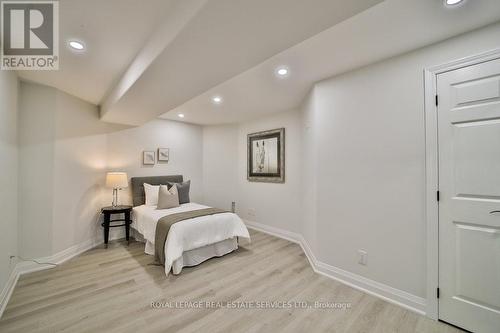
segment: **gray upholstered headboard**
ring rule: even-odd
[[[131,180],[132,192],[133,206],[139,206],[145,204],[145,195],[144,188],[143,184],[145,183],[153,185],[165,185],[168,183],[166,182],[183,183],[183,175],[170,175],[168,176],[160,176],[138,177],[132,177]]]

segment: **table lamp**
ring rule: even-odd
[[[106,187],[108,188],[112,188],[113,190],[113,201],[112,206],[117,208],[118,204],[118,190],[129,187],[128,186],[128,178],[126,173],[124,172],[108,172],[106,176]]]

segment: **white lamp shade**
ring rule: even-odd
[[[122,172],[108,172],[106,176],[106,187],[115,189],[128,187],[128,178],[126,173]]]

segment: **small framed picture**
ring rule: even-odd
[[[143,164],[146,165],[154,165],[156,160],[155,152],[153,151],[144,151],[143,154]]]
[[[158,148],[158,161],[161,162],[168,162],[169,160],[169,148]]]

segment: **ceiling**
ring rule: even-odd
[[[498,0],[471,0],[456,8],[444,8],[442,0],[387,0],[294,46],[270,58],[256,66],[208,90],[183,104],[164,113],[161,118],[183,121],[203,125],[208,125],[241,122],[270,113],[290,110],[299,107],[314,83],[326,78],[431,44],[489,24],[500,20],[500,6]],[[276,78],[275,69],[281,65],[287,65],[291,72],[287,79]],[[224,102],[218,106],[212,103],[211,98],[217,95],[223,96]],[[178,118],[179,113],[186,115],[183,119]]]
[[[296,108],[301,102],[314,83],[328,77],[442,40],[500,20],[500,7],[497,0],[468,0],[460,8],[447,9],[441,0],[151,0],[61,0],[60,5],[60,71],[20,71],[19,76],[23,79],[52,86],[100,106],[102,121],[133,125],[140,125],[159,116],[204,125],[239,122],[266,114]],[[85,42],[86,52],[74,53],[65,45],[71,37]],[[290,76],[286,79],[277,79],[273,72],[279,64],[290,67]],[[221,95],[225,101],[219,105],[211,104],[213,95]],[[182,112],[186,118],[177,117]]]
[[[147,40],[167,14],[174,1],[168,0],[60,0],[59,5],[59,38],[60,42],[59,71],[19,71],[18,75],[22,79],[52,86],[94,104],[99,104],[110,89],[123,73]],[[66,46],[69,39],[76,39],[84,41],[87,49],[85,53],[75,53]]]
[[[200,4],[184,11],[193,13],[174,28],[162,30],[169,31],[167,43],[157,37],[146,46],[151,49],[153,43],[162,43],[163,49],[142,73],[138,78],[122,78],[131,87],[124,93],[111,94],[110,99],[103,102],[101,113],[104,121],[125,123],[131,125],[139,125],[184,103],[211,88],[255,66],[276,54],[382,1],[380,0],[210,0],[186,2]],[[181,0],[184,7],[186,0]]]

